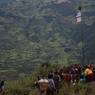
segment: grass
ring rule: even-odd
[[[22,80],[18,81],[16,81],[8,83],[9,85],[7,89],[6,90],[6,95],[38,95],[38,93],[39,93],[37,88],[32,86],[34,85],[32,83],[31,85],[31,80],[29,79],[24,80],[20,81]],[[64,84],[61,84],[61,88],[60,88],[58,93],[55,95],[95,95],[95,85],[89,84],[90,85],[86,84],[77,84],[76,86]]]
[[[38,93],[39,93],[37,88],[36,88],[34,84],[37,79],[37,77],[39,74],[42,75],[47,75],[47,74],[50,69],[51,68],[47,69],[45,67],[45,71],[44,68],[40,68],[39,70],[33,72],[32,75],[26,78],[17,80],[9,81],[8,80],[5,84],[5,90],[6,88],[5,92],[6,91],[5,95],[38,95]],[[79,83],[76,85],[75,86],[66,84],[66,83],[61,82],[60,84],[60,88],[58,93],[54,95],[95,95],[95,85],[94,81],[93,83]]]

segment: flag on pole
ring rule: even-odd
[[[77,15],[76,16],[76,22],[79,23],[82,21],[81,16],[81,11],[78,11]]]

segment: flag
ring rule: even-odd
[[[78,11],[77,15],[76,16],[76,22],[79,23],[82,21],[81,16],[81,11]]]

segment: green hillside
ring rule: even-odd
[[[31,70],[35,68],[38,64],[39,63],[43,63],[47,62],[52,63],[57,63],[66,65],[74,63],[80,63],[81,55],[81,30],[84,34],[84,39],[85,53],[86,57],[85,61],[88,62],[88,58],[91,62],[94,62],[94,58],[95,54],[94,49],[95,47],[94,42],[94,38],[95,14],[94,12],[95,8],[95,1],[93,0],[87,1],[89,0],[85,0],[79,1],[73,0],[62,2],[65,0],[48,0],[50,1],[44,0],[16,0],[11,2],[0,5],[0,64],[1,76],[2,74],[2,67],[6,75],[6,69],[8,69],[10,74],[11,73],[15,73],[15,75],[21,73],[19,76],[23,76],[23,72],[27,73],[31,73]],[[82,9],[83,21],[81,25],[79,25],[75,24],[75,15],[77,11],[77,9],[80,4],[82,5]]]

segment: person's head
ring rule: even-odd
[[[52,76],[48,76],[48,79],[52,79],[54,77]]]
[[[0,86],[3,86],[4,85],[4,81],[1,81]]]
[[[59,73],[56,71],[53,73],[56,75]]]

